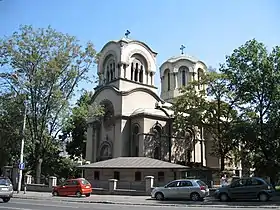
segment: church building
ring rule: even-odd
[[[160,97],[157,93],[157,88],[154,81],[157,69],[156,64],[157,53],[145,43],[127,38],[109,42],[102,48],[98,62],[98,70],[99,84],[95,89],[95,93],[92,99],[93,103],[103,105],[105,109],[105,115],[100,119],[93,118],[89,120],[87,132],[86,159],[93,163],[98,161],[121,157],[146,157],[188,165],[187,164],[191,163],[214,168],[220,167],[218,158],[211,156],[211,139],[203,134],[202,128],[189,127],[184,134],[180,138],[174,137],[172,129],[172,121],[174,114],[171,108],[173,99],[178,96],[180,87],[187,85],[189,81],[199,80],[202,74],[206,72],[207,68],[206,64],[199,60],[183,53],[178,56],[174,56],[164,62],[160,67],[161,90]]]

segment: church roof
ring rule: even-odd
[[[130,115],[133,116],[140,114],[152,115],[156,116],[154,115],[159,116],[163,116],[168,117],[165,115],[167,114],[162,111],[163,110],[152,108],[139,108],[137,109]],[[170,117],[171,114],[172,116],[174,112],[171,110],[167,110],[166,108],[166,110]]]
[[[189,167],[164,161],[156,159],[145,157],[117,157],[119,158],[115,158],[107,160],[97,162],[85,165],[79,166],[77,167],[81,168],[96,169],[104,168],[119,169],[123,168],[124,169],[130,169],[134,168],[141,169],[156,168],[161,169],[165,168],[166,169],[188,169]]]
[[[204,62],[201,61],[195,57],[189,55],[183,54],[182,54],[178,56],[174,56],[165,61],[161,66],[165,64],[166,63],[174,63],[180,60],[187,60],[193,63],[195,63],[200,62],[206,66]]]

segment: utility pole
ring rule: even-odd
[[[24,164],[23,160],[24,156],[24,152],[25,136],[26,121],[27,113],[27,108],[26,99],[24,102],[24,117],[22,131],[22,137],[21,144],[20,157],[19,170],[19,174],[18,185],[17,192],[18,194],[21,190],[21,186],[23,174]]]

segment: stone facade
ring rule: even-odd
[[[174,113],[170,109],[172,100],[179,95],[179,87],[186,85],[189,81],[200,79],[201,75],[207,71],[207,66],[201,61],[186,55],[182,55],[170,58],[160,66],[161,88],[160,98],[157,94],[157,88],[154,82],[154,77],[156,70],[156,57],[157,53],[144,43],[139,41],[124,38],[120,40],[108,42],[101,50],[98,65],[99,84],[95,89],[95,93],[93,97],[93,103],[104,105],[105,109],[105,116],[101,119],[91,118],[88,123],[87,136],[86,159],[91,162],[126,156],[144,156],[174,162],[191,162],[214,168],[219,168],[219,160],[210,155],[211,145],[211,139],[204,135],[201,128],[190,127],[188,134],[180,139],[173,139],[169,137],[172,132],[171,119]],[[180,145],[175,143],[181,141]]]

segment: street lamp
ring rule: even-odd
[[[20,156],[19,173],[19,177],[18,184],[17,193],[19,193],[21,189],[21,185],[23,173],[24,165],[23,159],[24,157],[24,152],[25,136],[26,121],[27,115],[27,102],[25,99],[24,104],[24,117],[22,131],[22,136],[21,145]]]

